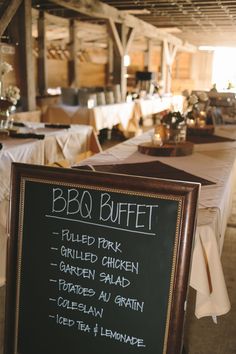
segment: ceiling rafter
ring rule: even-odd
[[[127,13],[132,13],[139,18],[150,23],[158,28],[168,28],[169,32],[172,27],[181,29],[181,33],[175,34],[180,38],[189,41],[194,45],[209,44],[210,39],[213,45],[224,45],[224,41],[219,36],[219,32],[225,32],[225,43],[227,43],[235,46],[236,40],[236,0],[158,0],[160,1],[152,0],[101,0],[105,3],[115,7],[118,9]],[[199,36],[190,36],[191,31],[196,31]]]
[[[180,39],[166,32],[161,29],[157,29],[150,24],[134,16],[128,14],[124,14],[114,7],[108,5],[103,2],[96,0],[82,0],[78,1],[72,0],[61,0],[41,1],[33,1],[34,6],[38,6],[45,9],[48,7],[48,3],[52,3],[63,8],[88,16],[103,19],[103,20],[111,18],[114,22],[123,23],[129,27],[136,28],[138,32],[149,38],[154,38],[162,40],[166,39],[167,41],[176,45],[183,46],[184,42]]]
[[[130,27],[136,27],[141,35],[152,38],[157,41],[166,38],[171,43],[173,38],[183,44],[190,43],[196,46],[200,45],[223,46],[235,46],[236,42],[236,0],[100,0],[32,0],[33,6],[44,9],[47,13],[69,19],[73,18],[77,20],[105,26],[106,19],[108,14],[114,22],[124,22]],[[155,38],[156,33],[160,33]]]

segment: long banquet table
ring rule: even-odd
[[[144,99],[139,99],[135,101],[103,105],[90,108],[79,106],[71,106],[63,104],[59,104],[48,106],[47,110],[43,116],[43,122],[72,124],[82,124],[91,125],[97,133],[102,129],[106,128],[111,129],[115,125],[119,124],[120,129],[126,133],[131,132],[137,132],[139,129],[139,121],[141,117],[145,118],[147,116],[164,111],[171,108],[178,111],[182,111],[183,105],[183,96],[178,95],[174,96],[170,95],[169,96],[159,97],[155,97]]]
[[[0,287],[5,281],[6,246],[7,240],[7,226],[9,202],[10,184],[10,180],[11,162],[18,162],[44,165],[53,163],[64,159],[68,160],[71,164],[75,162],[79,154],[90,150],[95,153],[101,150],[92,127],[83,125],[71,125],[68,129],[50,128],[45,128],[44,123],[24,123],[26,127],[20,128],[22,134],[26,134],[30,132],[37,135],[44,135],[44,139],[27,138],[12,138],[0,139],[2,146],[0,153],[0,234]]]
[[[119,124],[123,131],[128,131],[130,124],[136,125],[140,117],[136,117],[136,107],[134,102],[123,102],[114,104],[97,106],[92,108],[83,107],[79,106],[69,106],[64,104],[60,104],[48,106],[48,108],[43,117],[44,122],[58,123],[75,124],[82,124],[91,125],[97,133],[104,128],[112,129],[113,126]]]
[[[144,118],[151,115],[156,114],[169,109],[176,111],[181,111],[182,113],[183,105],[183,101],[184,97],[180,95],[176,95],[172,96],[172,95],[167,96],[146,98],[146,99],[143,98],[136,100],[136,105],[140,115]]]
[[[96,170],[96,165],[128,164],[160,161],[161,162],[182,171],[204,179],[215,183],[214,184],[202,185],[199,200],[196,232],[192,260],[190,279],[190,286],[196,290],[196,299],[195,314],[197,318],[208,316],[212,316],[215,321],[217,316],[227,313],[230,309],[230,303],[224,277],[221,260],[221,255],[227,223],[231,210],[232,195],[236,178],[236,141],[228,141],[215,143],[201,144],[194,145],[194,151],[192,155],[175,157],[159,157],[151,156],[139,153],[137,149],[137,145],[146,141],[150,141],[153,131],[149,131],[139,136],[126,141],[103,152],[83,161],[79,165],[86,165]],[[215,135],[231,138],[236,138],[236,126],[220,126],[216,128]]]

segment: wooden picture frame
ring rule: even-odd
[[[58,354],[99,354],[139,353],[146,354],[179,354],[181,350],[185,309],[199,189],[199,184],[117,174],[68,169],[13,163],[12,167],[10,237],[8,251],[6,296],[6,316],[4,354],[50,354],[54,352]]]

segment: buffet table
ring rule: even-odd
[[[143,99],[139,99],[136,101],[137,109],[139,110],[140,114],[143,118],[162,112],[166,110],[171,109],[175,111],[181,111],[182,113],[183,105],[183,96],[178,95],[174,96],[169,95],[171,96],[155,97]]]
[[[63,104],[49,105],[43,116],[43,121],[52,123],[75,124],[82,124],[91,125],[98,134],[101,129],[106,128],[110,130],[114,125],[119,125],[119,129],[126,133],[132,132],[136,133],[139,132],[139,122],[141,117],[145,118],[146,117],[173,108],[178,111],[182,111],[183,103],[183,96],[165,96],[163,97],[156,97],[144,99],[139,99],[135,101],[98,106],[91,108],[76,106],[71,106]]]
[[[7,220],[9,203],[11,163],[16,162],[45,165],[43,164],[50,164],[65,159],[71,164],[75,162],[79,154],[90,150],[95,153],[101,151],[101,149],[92,127],[80,125],[74,125],[65,129],[54,127],[45,128],[44,123],[24,123],[25,127],[19,128],[19,136],[14,138],[9,137],[4,139],[0,139],[2,146],[0,153],[0,177],[1,181],[0,186],[0,287],[5,281],[5,268],[6,254],[7,232]],[[30,134],[28,138],[26,134]]]
[[[107,105],[98,106],[91,108],[76,106],[70,106],[62,104],[48,106],[47,110],[43,117],[44,122],[58,123],[75,124],[82,124],[91,125],[97,133],[103,128],[113,129],[111,128],[119,123],[121,130],[125,131],[129,130],[129,126],[133,124],[136,125],[140,117],[136,115],[136,108],[134,102],[125,102],[123,103],[119,103]]]
[[[131,164],[144,163],[138,168],[143,171],[141,175],[154,176],[155,162],[164,164],[182,173],[184,180],[188,180],[188,175],[191,174],[192,181],[201,182],[202,178],[207,182],[202,184],[199,201],[196,233],[193,252],[190,280],[190,286],[196,290],[196,305],[195,312],[197,319],[206,316],[212,316],[214,320],[218,316],[227,313],[230,309],[230,305],[221,262],[221,254],[224,241],[224,236],[227,224],[227,220],[231,211],[232,196],[236,179],[236,141],[227,141],[218,143],[200,144],[194,145],[194,151],[192,155],[175,157],[158,157],[141,154],[137,148],[138,144],[151,140],[153,131],[149,131],[139,136],[122,143],[82,162],[80,165],[86,165],[92,169],[99,170],[99,165],[118,165],[123,166],[123,174],[126,164]],[[216,128],[215,134],[236,139],[236,126],[232,127],[223,126]],[[151,175],[149,175],[145,163],[149,162],[154,164]],[[173,178],[171,173],[169,173],[169,179]],[[110,166],[107,171],[112,171]],[[181,180],[182,178],[174,177]],[[105,170],[101,166],[100,169]]]

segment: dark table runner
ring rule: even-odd
[[[68,129],[72,126],[70,124],[66,124],[54,123],[46,123],[44,124],[45,128],[61,129]]]
[[[192,182],[201,183],[201,185],[212,185],[216,183],[199,177],[165,164],[159,161],[152,161],[154,162],[138,163],[127,164],[105,165],[97,165],[92,167],[97,171],[115,173],[134,175],[159,178],[176,180]],[[86,165],[87,166],[75,166],[74,168],[82,169],[91,170],[90,166]]]
[[[20,133],[10,132],[10,137],[14,138],[23,139],[39,139],[41,140],[45,138],[45,135],[43,134],[27,133]]]
[[[26,125],[22,122],[18,122],[14,121],[13,124],[13,126],[18,127],[25,127]]]
[[[187,138],[187,140],[195,144],[215,143],[222,142],[234,142],[235,140],[236,139],[232,139],[215,135],[188,135]]]

